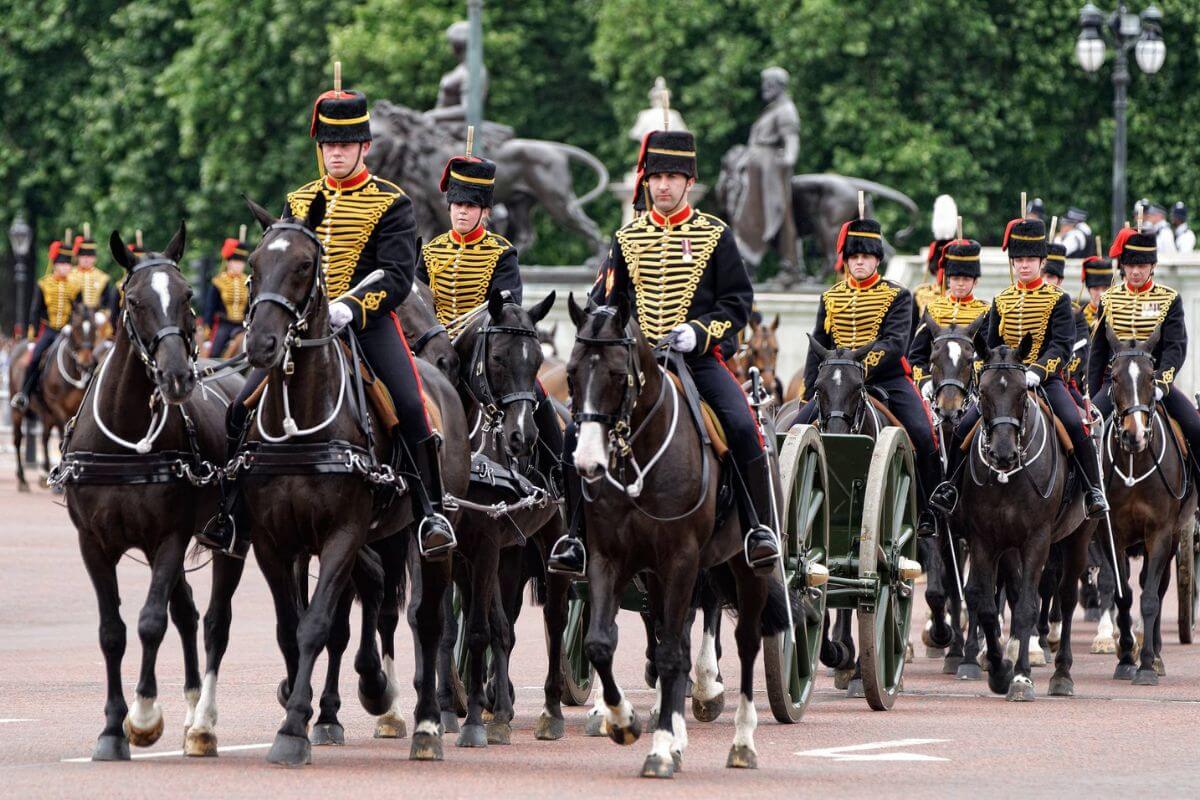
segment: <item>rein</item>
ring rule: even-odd
[[[1024,470],[1040,499],[1048,499],[1052,492],[1058,469],[1058,447],[1052,447],[1053,462],[1049,478],[1044,490],[1038,487],[1027,467],[1031,466],[1041,458],[1051,438],[1051,424],[1034,400],[1032,391],[1026,391],[1021,417],[1003,416],[984,418],[980,433],[976,438],[976,455],[991,474],[995,474],[997,483],[1006,485],[1012,476]],[[1020,446],[1017,466],[1007,471],[996,468],[990,458],[990,439],[994,431],[1001,425],[1010,425],[1016,428]],[[1026,368],[1023,364],[999,363],[995,364],[984,364],[979,371],[980,375],[989,370],[1019,371],[1023,382]],[[1031,457],[1028,452],[1034,446],[1032,439],[1027,440],[1026,418],[1031,410],[1036,424],[1032,436],[1040,435],[1036,450]],[[976,473],[974,459],[970,459],[970,472],[972,480],[977,486],[985,485]]]
[[[1182,501],[1189,491],[1189,469],[1183,452],[1174,436],[1168,434],[1164,420],[1165,414],[1159,410],[1157,403],[1137,403],[1121,408],[1114,408],[1114,413],[1104,421],[1105,454],[1112,465],[1114,476],[1119,477],[1127,488],[1133,488],[1152,474],[1158,474],[1164,487],[1175,501]],[[1118,423],[1123,423],[1126,418],[1136,413],[1144,413],[1148,416],[1146,426],[1152,458],[1150,466],[1139,475],[1135,475],[1135,459],[1140,455],[1126,448],[1117,435]],[[1171,485],[1162,467],[1168,448],[1168,439],[1173,443],[1173,448],[1182,466],[1179,491]],[[1119,358],[1136,358],[1149,360],[1153,368],[1153,355],[1144,351],[1135,349],[1119,351],[1113,355],[1113,361]],[[1128,455],[1128,469],[1124,472],[1118,464],[1113,447],[1113,440],[1118,438],[1118,447]],[[1161,439],[1161,446],[1156,454],[1153,448],[1156,439]]]
[[[820,411],[820,405],[818,401],[818,420],[822,429],[827,428],[829,421],[841,419],[845,421],[851,434],[860,435],[869,412],[877,434],[884,426],[877,410],[869,400],[865,383],[865,369],[862,363],[854,359],[840,358],[829,358],[821,362],[820,368],[844,366],[856,368],[863,377],[864,382],[857,393],[860,398],[858,410],[852,415],[840,409],[833,409],[826,413]],[[814,387],[814,394],[819,396],[823,394],[819,388]]]
[[[62,341],[57,348],[56,361],[57,370],[65,382],[78,389],[86,389],[95,370],[95,365],[85,369],[79,362],[77,356],[72,352],[72,360],[80,374],[80,378],[74,378],[67,369],[63,357],[64,351],[67,350],[68,341]]]

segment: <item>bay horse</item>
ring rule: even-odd
[[[246,202],[265,234],[250,258],[253,269],[245,348],[251,365],[267,373],[239,460],[255,555],[272,592],[277,618],[277,636],[288,672],[279,694],[286,697],[286,716],[266,760],[272,763],[296,766],[312,760],[307,724],[312,714],[312,673],[316,655],[326,646],[336,617],[344,611],[347,586],[371,587],[376,579],[362,550],[365,545],[400,534],[410,535],[413,521],[410,505],[396,501],[403,484],[391,467],[390,448],[378,412],[355,390],[358,365],[349,361],[331,329],[316,227],[325,215],[325,200],[318,194],[304,219],[278,219],[250,200]],[[449,578],[449,560],[428,562],[413,545],[405,548],[413,596],[408,615],[415,632],[417,701],[410,759],[441,760],[442,753],[435,684],[436,643],[442,627],[441,601]],[[427,396],[439,409],[445,446],[441,458],[446,493],[461,496],[467,484],[468,468],[465,419],[451,384],[430,365],[415,361]],[[364,619],[364,636],[354,665],[359,674],[359,696],[368,712],[381,715],[393,706],[397,689],[385,673],[374,638],[375,619]],[[293,568],[301,557],[315,555],[321,559],[317,583],[307,607],[301,610]]]
[[[1120,341],[1109,331],[1111,350],[1110,387],[1113,412],[1105,424],[1101,459],[1112,508],[1111,521],[1117,554],[1140,546],[1144,550],[1140,604],[1144,635],[1139,664],[1135,665],[1135,648],[1131,612],[1133,598],[1126,568],[1116,577],[1122,589],[1116,600],[1119,632],[1118,663],[1113,679],[1131,680],[1134,685],[1156,685],[1165,671],[1162,660],[1161,604],[1169,583],[1169,574],[1182,530],[1193,524],[1197,506],[1196,489],[1190,474],[1188,455],[1172,431],[1172,425],[1160,403],[1154,402],[1154,351],[1162,334],[1157,328],[1146,341]]]
[[[787,628],[791,609],[783,585],[774,578],[756,575],[745,560],[739,521],[727,503],[719,513],[720,465],[689,418],[684,398],[631,315],[628,297],[620,293],[613,304],[586,311],[569,296],[569,313],[578,332],[569,362],[572,406],[578,433],[577,444],[569,434],[563,457],[573,458],[581,479],[590,551],[587,569],[591,610],[584,651],[601,678],[604,717],[611,740],[629,746],[642,734],[638,715],[612,675],[617,637],[616,615],[625,585],[638,574],[644,582],[657,633],[658,713],[652,748],[641,769],[643,777],[671,778],[681,763],[687,735],[683,716],[685,679],[691,667],[687,627],[700,569],[723,573],[735,587],[738,621],[735,633],[741,665],[741,690],[727,767],[753,768],[758,765],[753,736],[758,721],[753,701],[754,665],[763,637]]]
[[[1072,696],[1070,627],[1088,547],[1096,523],[1085,518],[1082,489],[1068,475],[1068,455],[1056,432],[1056,422],[1048,410],[1026,386],[1025,361],[1032,349],[1032,336],[1026,335],[1016,349],[1003,345],[989,350],[979,336],[974,349],[983,363],[978,372],[980,423],[965,440],[965,463],[958,478],[959,500],[950,520],[956,530],[966,530],[972,561],[966,589],[968,606],[977,616],[987,641],[988,688],[1017,702],[1034,700],[1035,694],[1030,674],[1030,643],[1040,607],[1039,584],[1053,544],[1061,550],[1062,565],[1058,575],[1057,595],[1063,614],[1062,638],[1048,690],[1051,695]],[[1005,657],[997,606],[997,573],[1005,557],[1014,554],[1019,566],[1012,613],[1011,638],[1017,642],[1016,663]]]
[[[177,265],[186,244],[183,224],[164,251],[134,257],[114,230],[109,244],[115,260],[125,269],[123,310],[113,349],[88,387],[74,424],[68,430],[56,479],[64,483],[68,512],[77,530],[81,554],[96,594],[100,613],[99,639],[107,670],[106,722],[93,751],[92,760],[129,760],[131,743],[145,748],[158,740],[165,728],[155,675],[157,656],[170,616],[183,642],[186,751],[190,754],[215,754],[215,678],[228,641],[231,597],[242,573],[242,562],[214,554],[212,600],[205,621],[208,667],[201,686],[196,642],[198,615],[182,566],[190,538],[218,503],[215,475],[223,464],[225,407],[240,388],[240,378],[229,376],[197,389],[195,321],[189,284]],[[130,549],[142,550],[151,568],[150,587],[137,623],[143,658],[132,710],[128,707],[122,690],[121,663],[126,645],[126,628],[121,618],[116,563]]]
[[[739,382],[744,383],[750,379],[750,368],[757,368],[764,388],[770,398],[774,398],[777,405],[782,404],[784,397],[783,387],[776,374],[776,367],[779,350],[778,329],[781,323],[781,316],[777,313],[769,324],[762,318],[761,314],[755,313],[751,318],[749,335],[729,362],[729,368]]]
[[[54,343],[43,355],[44,366],[38,379],[38,385],[30,396],[28,409],[24,411],[14,409],[10,412],[13,434],[18,491],[29,492],[24,472],[22,453],[23,435],[23,418],[31,413],[42,422],[41,434],[42,470],[48,475],[50,471],[49,442],[52,432],[58,430],[61,439],[68,422],[77,412],[97,363],[95,347],[100,342],[98,327],[84,304],[77,300],[73,305],[69,320]],[[15,347],[9,366],[9,387],[20,387],[27,373],[34,365],[26,363],[33,350],[33,342]]]

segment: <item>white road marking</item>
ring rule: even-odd
[[[880,750],[946,742],[951,741],[944,739],[900,739],[837,747],[825,748],[796,752],[795,755],[832,759],[836,761],[919,761],[924,762],[947,761],[950,759],[917,753],[901,752],[868,753],[864,751]]]
[[[219,752],[223,754],[238,751],[269,749],[272,743],[261,743],[259,744],[225,745],[219,746]],[[136,760],[174,757],[180,757],[184,755],[183,750],[173,750],[144,753],[136,753],[132,755],[132,759]],[[92,759],[88,756],[80,758],[67,758],[61,759],[61,763],[91,763]]]
[[[0,724],[13,723],[32,722],[36,722],[40,720],[31,718],[0,718]]]

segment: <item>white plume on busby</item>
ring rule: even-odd
[[[940,240],[946,240],[955,238],[958,214],[956,203],[950,195],[942,194],[935,199],[932,217],[932,232],[935,239]]]

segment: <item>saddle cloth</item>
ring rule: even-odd
[[[707,434],[718,459],[724,459],[729,451],[728,443],[722,426],[715,413],[708,403],[701,398],[700,402],[701,412]],[[681,380],[674,372],[668,370],[672,380],[681,396],[687,398]]]

